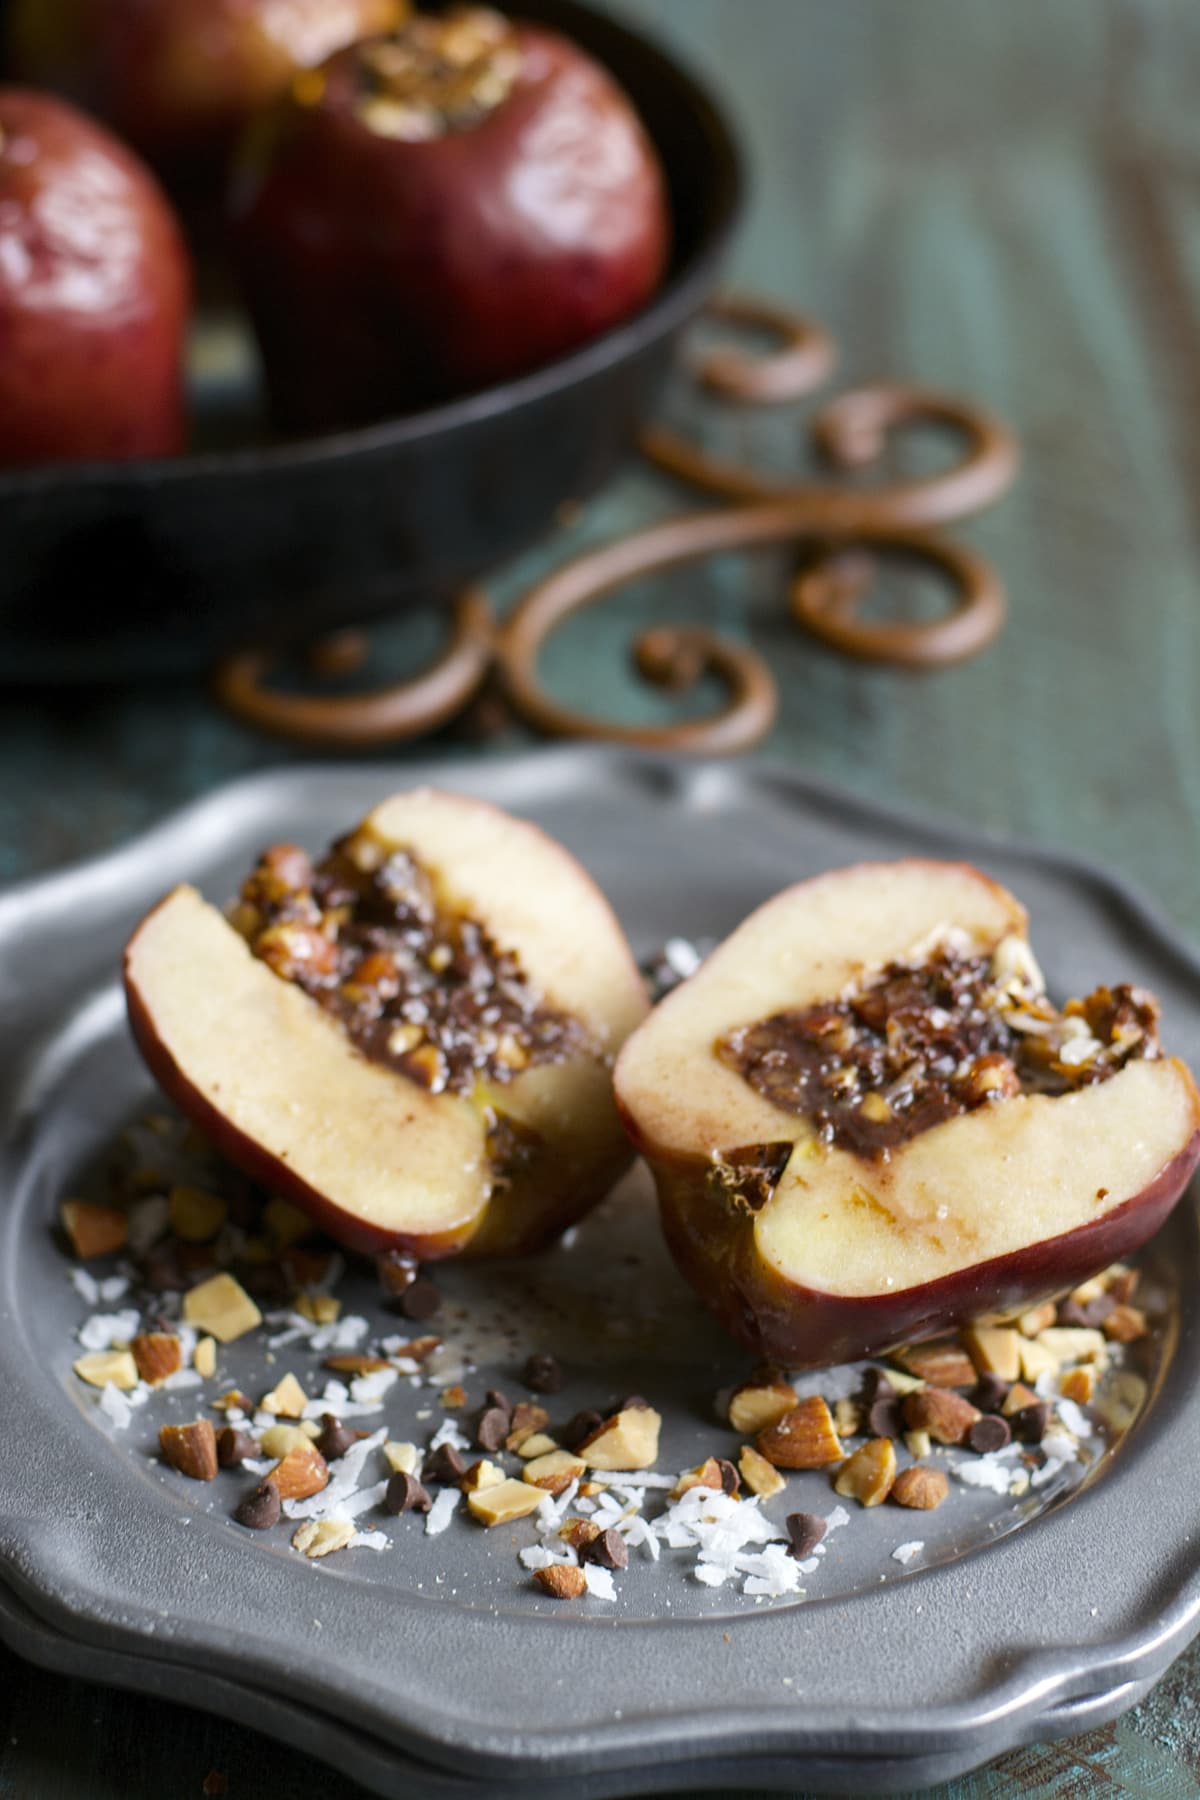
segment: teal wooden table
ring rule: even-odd
[[[1095,855],[1147,886],[1195,939],[1200,936],[1200,184],[1200,8],[1182,0],[620,0],[619,10],[675,43],[724,93],[752,154],[754,193],[732,273],[745,285],[798,303],[831,325],[844,348],[842,378],[905,377],[988,402],[1020,431],[1026,461],[1012,496],[962,533],[1001,569],[1011,596],[1007,634],[975,663],[922,677],[852,665],[800,637],[781,609],[779,558],[728,559],[635,588],[564,629],[546,660],[556,694],[631,719],[670,716],[669,702],[640,693],[623,660],[626,642],[650,618],[698,618],[758,645],[781,684],[782,716],[764,751],[879,799],[955,815]],[[188,796],[287,754],[225,721],[198,685],[145,692],[4,695],[0,879],[15,879],[119,841]],[[157,1800],[228,1790],[232,1796],[353,1798],[359,1788],[282,1747],[188,1712],[51,1679],[0,1657],[0,1796]],[[956,1798],[1130,1793],[1165,1800],[1200,1794],[1200,1650],[1178,1663],[1147,1701],[1115,1725],[1069,1744],[1023,1751],[945,1791]],[[581,519],[495,582],[503,598],[572,549],[678,507],[681,497],[651,472],[633,466]],[[800,413],[719,425],[726,441],[785,472],[804,452]],[[433,625],[387,632],[384,660],[418,662],[437,642]],[[490,756],[524,741],[515,729],[486,738],[465,729],[444,739],[448,752]]]

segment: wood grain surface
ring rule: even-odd
[[[1004,638],[977,661],[939,674],[910,675],[853,665],[803,639],[785,616],[779,557],[731,558],[639,587],[571,623],[552,644],[546,675],[562,698],[633,718],[670,717],[671,701],[639,691],[623,653],[638,626],[688,617],[755,642],[781,683],[781,718],[764,751],[871,795],[1092,853],[1141,882],[1195,938],[1200,935],[1200,7],[1190,0],[623,0],[612,9],[661,33],[721,89],[751,152],[754,194],[732,272],[741,284],[802,305],[833,328],[844,354],[838,379],[906,378],[985,400],[1020,431],[1026,462],[1013,495],[962,534],[996,563],[1008,586],[1012,617]],[[242,771],[280,762],[280,750],[225,722],[199,686],[142,693],[3,694],[0,879],[15,879],[119,841],[182,800]],[[0,1796],[63,1800],[166,1800],[200,1794],[211,1770],[227,1778],[230,1795],[351,1799],[362,1790],[287,1750],[213,1720],[43,1675],[0,1656]],[[949,1800],[1122,1793],[1177,1800],[1200,1793],[1200,1651],[1181,1660],[1146,1702],[1114,1726],[1068,1744],[1027,1750],[943,1791]],[[501,601],[573,547],[660,516],[682,498],[659,478],[635,466],[572,526],[493,584]],[[705,429],[713,444],[788,471],[806,457],[802,407],[772,415],[718,416],[679,385],[668,416]],[[437,640],[426,621],[384,634],[382,664],[416,666]],[[475,724],[442,740],[461,753],[488,755],[522,740]],[[893,605],[923,607],[931,602],[909,582],[888,585]],[[901,454],[911,468],[940,451],[916,445]]]

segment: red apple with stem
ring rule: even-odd
[[[915,860],[834,872],[790,889],[754,913],[690,980],[666,998],[624,1047],[614,1076],[619,1109],[656,1178],[665,1234],[682,1271],[730,1331],[760,1355],[784,1367],[823,1366],[878,1353],[990,1312],[1016,1309],[1073,1286],[1139,1247],[1162,1223],[1200,1159],[1200,1096],[1186,1067],[1158,1051],[1153,1001],[1139,989],[1105,989],[1060,1011],[1050,1003],[1027,946],[1025,912],[1007,892],[966,866]]]
[[[322,429],[374,420],[486,386],[537,367],[629,317],[650,297],[665,271],[670,241],[669,212],[660,161],[630,102],[606,70],[569,39],[468,6],[441,16],[418,16],[400,31],[348,48],[297,81],[275,116],[252,136],[231,192],[235,248],[279,419],[292,429]]]
[[[0,88],[0,467],[60,460],[107,460],[169,455],[183,448],[185,429],[182,365],[190,302],[189,260],[174,214],[153,178],[135,156],[103,128],[58,99],[25,88]]]

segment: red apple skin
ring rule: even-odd
[[[729,1333],[761,1360],[789,1370],[830,1366],[884,1353],[903,1344],[923,1340],[988,1312],[1020,1309],[1074,1287],[1142,1246],[1161,1227],[1200,1162],[1200,1129],[1141,1193],[1090,1224],[912,1288],[867,1296],[830,1295],[790,1281],[764,1262],[755,1247],[752,1217],[715,1197],[706,1178],[711,1166],[701,1159],[667,1159],[643,1145],[655,1177],[664,1236],[680,1271]],[[637,1133],[627,1113],[624,1120],[636,1143]]]
[[[104,129],[55,97],[4,86],[0,90],[0,468],[64,460],[103,461],[174,454],[185,445],[185,419],[182,368],[191,292],[189,261],[175,216],[148,170]]]
[[[408,12],[408,0],[16,0],[8,33],[14,66],[24,78],[59,90],[86,104],[138,149],[173,185],[189,190],[222,186],[230,153],[250,119],[281,96],[296,71],[320,62],[342,45],[394,27]]]
[[[671,230],[664,181],[656,153],[627,99],[604,70],[565,38],[522,24],[523,69],[507,97],[480,122],[424,142],[397,141],[372,132],[355,110],[357,52],[347,49],[323,65],[324,91],[312,106],[291,98],[252,145],[231,190],[235,246],[279,421],[290,429],[319,430],[367,422],[509,379],[566,353],[631,315],[651,296],[666,268]]]

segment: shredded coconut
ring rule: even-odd
[[[892,1552],[892,1559],[902,1564],[907,1564],[924,1550],[924,1540],[912,1540],[904,1543],[896,1547]]]
[[[431,1438],[429,1447],[432,1452],[446,1444],[458,1450],[467,1450],[471,1448],[470,1440],[452,1418],[446,1418]]]
[[[583,1567],[588,1594],[593,1597],[608,1601],[615,1601],[617,1597],[612,1575],[609,1571],[595,1564],[588,1564]]]
[[[383,1396],[398,1380],[398,1373],[391,1367],[361,1375],[350,1383],[350,1392],[354,1402],[364,1406],[375,1402],[377,1410]]]
[[[335,1471],[326,1487],[319,1493],[303,1500],[285,1500],[283,1510],[288,1517],[297,1519],[326,1518],[347,1507],[355,1493],[369,1453],[386,1440],[386,1429],[382,1429],[355,1443],[333,1467]]]
[[[436,1497],[430,1510],[426,1516],[425,1527],[426,1535],[438,1535],[447,1529],[461,1498],[459,1490],[452,1488],[444,1488]]]
[[[356,1532],[348,1544],[348,1548],[365,1548],[378,1552],[385,1550],[390,1546],[391,1541],[385,1532],[377,1530],[368,1532]]]
[[[99,1409],[109,1420],[116,1431],[128,1428],[132,1417],[132,1409],[124,1394],[110,1382],[105,1385],[100,1394],[98,1402]]]
[[[118,1344],[127,1344],[138,1332],[140,1316],[136,1309],[127,1309],[116,1313],[108,1314],[94,1313],[79,1328],[77,1334],[80,1343],[88,1350],[103,1350]]]
[[[73,1267],[70,1272],[70,1280],[76,1291],[89,1306],[95,1306],[100,1300],[99,1284],[84,1268]]]
[[[199,1387],[203,1385],[203,1377],[194,1369],[184,1367],[175,1371],[163,1379],[161,1385],[165,1390],[174,1391]]]

